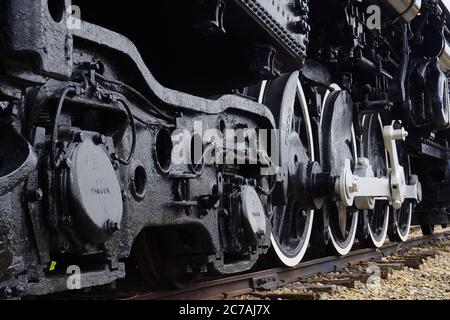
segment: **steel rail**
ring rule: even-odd
[[[140,294],[124,299],[127,300],[213,300],[228,299],[257,291],[274,289],[315,275],[328,273],[338,271],[348,267],[376,260],[405,251],[414,247],[440,240],[450,238],[450,232],[444,232],[428,236],[410,239],[403,243],[389,243],[379,249],[363,249],[350,252],[347,256],[341,257],[333,256],[304,262],[293,268],[275,268],[221,279],[198,284],[185,289],[169,291]]]

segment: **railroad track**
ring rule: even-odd
[[[408,250],[414,247],[450,238],[450,231],[430,235],[411,239],[403,243],[390,243],[379,249],[363,249],[354,251],[344,257],[328,257],[305,262],[293,268],[277,268],[201,283],[185,289],[170,291],[139,294],[127,298],[124,300],[214,300],[231,299],[240,296],[257,292],[273,290],[295,282],[309,278],[316,275],[339,271],[352,266],[356,266],[367,262],[379,260],[384,257],[394,255]]]

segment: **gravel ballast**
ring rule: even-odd
[[[450,241],[446,241],[438,245],[436,258],[427,258],[418,270],[406,267],[402,270],[395,271],[385,279],[379,279],[370,284],[358,282],[355,283],[355,288],[340,287],[332,294],[327,293],[320,295],[320,299],[327,300],[383,300],[387,299],[392,300],[435,300],[450,299]]]
[[[350,267],[338,272],[319,275],[295,283],[289,284],[282,288],[273,291],[256,293],[238,298],[245,300],[333,300],[450,300],[450,239],[447,239],[416,247],[404,252],[400,252],[396,255],[384,257],[380,260]]]

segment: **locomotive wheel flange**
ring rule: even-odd
[[[284,75],[273,81],[263,83],[259,97],[259,102],[268,106],[277,120],[280,165],[284,182],[284,191],[287,201],[286,206],[274,206],[270,208],[271,236],[272,251],[270,255],[276,257],[275,260],[286,266],[295,266],[302,260],[308,247],[312,230],[314,210],[305,210],[301,198],[297,195],[296,183],[299,166],[307,166],[309,162],[314,160],[314,144],[308,108],[302,85],[299,80],[299,72]]]

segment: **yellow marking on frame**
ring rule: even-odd
[[[56,261],[52,261],[49,269],[50,271],[54,271],[56,267],[57,262]]]

